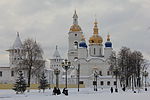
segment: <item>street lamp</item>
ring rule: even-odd
[[[77,74],[78,80],[78,93],[79,91],[80,79],[80,64],[78,64]]]
[[[147,83],[146,79],[148,75],[148,72],[146,71],[144,71],[143,75],[145,78],[145,91],[147,91],[147,86],[146,81]]]
[[[59,88],[59,77],[58,77],[60,73],[60,71],[57,67],[55,70],[54,68],[54,73],[56,76],[56,88]]]
[[[67,70],[70,68],[71,64],[66,58],[64,62],[62,62],[62,66],[63,68],[66,72],[66,83],[65,86],[66,84],[65,88],[67,88]]]

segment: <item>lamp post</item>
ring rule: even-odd
[[[64,70],[65,68],[66,74],[66,81],[65,88],[67,88],[67,72],[71,65],[71,64],[66,58],[64,62],[62,62],[62,66]]]
[[[78,64],[77,74],[78,80],[78,91],[79,93],[80,81],[80,64]]]
[[[147,83],[146,79],[148,75],[148,72],[146,71],[145,70],[143,74],[145,78],[145,91],[147,91],[147,86],[146,81]]]
[[[60,73],[60,71],[57,67],[55,70],[54,68],[54,73],[56,76],[56,88],[59,88],[59,77],[58,77]]]

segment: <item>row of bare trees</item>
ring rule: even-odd
[[[128,87],[133,89],[134,91],[134,88],[140,88],[143,84],[143,80],[142,78],[144,70],[146,70],[147,62],[144,61],[147,61],[143,59],[143,56],[141,52],[137,51],[131,51],[130,48],[124,47],[122,47],[119,52],[118,54],[114,53],[110,56],[109,61],[110,66],[111,64],[110,68],[110,72],[111,70],[115,76],[120,80],[120,85],[123,87]]]

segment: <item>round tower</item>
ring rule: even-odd
[[[103,56],[103,43],[102,45],[103,40],[101,36],[98,35],[98,31],[97,22],[96,19],[94,23],[93,34],[91,38],[90,36],[89,43],[89,55],[93,57],[99,57]]]

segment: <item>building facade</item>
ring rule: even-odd
[[[70,84],[77,84],[78,66],[80,66],[80,83],[86,85],[84,86],[89,87],[93,86],[93,82],[95,78],[95,74],[97,74],[97,83],[98,87],[111,87],[116,85],[116,81],[114,76],[113,76],[111,71],[109,70],[110,66],[107,61],[109,57],[112,53],[113,52],[112,43],[110,40],[110,36],[108,33],[107,38],[105,43],[103,43],[103,39],[99,34],[98,23],[95,19],[92,36],[89,38],[88,45],[86,42],[86,38],[85,40],[84,35],[81,28],[78,23],[78,16],[75,10],[73,17],[73,24],[70,28],[68,35],[68,59],[71,63],[71,67],[72,66],[70,70],[68,70],[68,80],[70,80]],[[50,67],[54,69],[58,67],[59,66],[55,67],[53,64],[61,66],[59,62],[57,64],[56,59],[51,59],[51,62]],[[60,77],[62,78],[65,77],[61,73]],[[66,72],[60,68],[61,70],[61,72],[64,73]]]
[[[18,32],[17,31],[17,36],[12,46],[7,50],[5,51],[8,51],[9,55],[9,67],[0,67],[0,83],[14,83],[16,80],[18,76],[18,70],[21,70],[22,71],[24,76],[27,82],[28,78],[28,70],[26,69],[21,68],[24,67],[20,65],[20,63],[23,57],[24,59],[25,57],[25,55],[23,55],[24,51],[23,49],[23,45]],[[36,73],[36,75],[34,74],[32,74],[31,77],[31,83],[38,83],[39,81],[39,77],[40,79],[39,75],[38,78]],[[38,56],[39,60],[43,61],[43,60],[40,56],[39,58]],[[44,67],[41,69],[40,70],[41,72],[44,71]],[[38,74],[40,75],[41,73]]]

